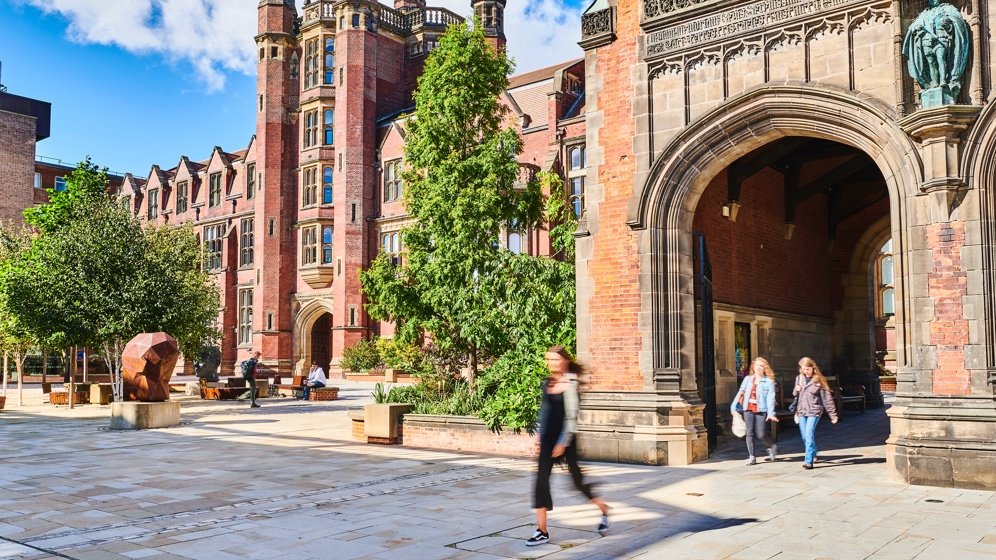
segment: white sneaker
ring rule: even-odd
[[[773,462],[776,460],[777,452],[777,446],[776,444],[772,444],[772,445],[768,450],[768,461]]]
[[[603,536],[607,534],[610,526],[609,520],[607,514],[603,514],[601,517],[600,522],[597,529],[598,533]]]
[[[525,542],[526,546],[537,546],[549,542],[549,534],[538,529],[537,529],[532,536]]]
[[[749,466],[756,465],[756,460],[755,456],[749,456],[748,460],[746,462],[746,466]]]

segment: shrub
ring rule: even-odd
[[[352,346],[344,349],[340,367],[347,371],[362,372],[366,372],[373,368],[377,367],[381,362],[381,358],[374,341],[366,340],[361,340]]]

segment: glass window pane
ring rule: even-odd
[[[326,183],[331,183],[333,179],[333,167],[325,167],[323,174],[323,181]]]
[[[510,233],[508,240],[508,249],[512,252],[517,254],[521,253],[521,235],[517,233]]]
[[[883,315],[887,316],[894,315],[894,292],[893,288],[887,288],[881,291],[881,296],[882,300],[881,303]]]
[[[332,124],[333,122],[333,118],[334,114],[333,110],[329,109],[328,109],[324,111],[324,120],[325,124]]]
[[[328,244],[332,244],[333,231],[332,227],[327,226],[323,228],[323,243]]]
[[[332,250],[331,246],[323,246],[323,264],[328,264],[332,263]]]
[[[570,150],[570,168],[573,170],[581,168],[581,164],[582,158],[580,149],[575,148]]]
[[[881,263],[881,284],[891,286],[893,283],[893,256],[887,256],[882,258]]]
[[[390,235],[386,233],[383,237],[382,243],[383,247],[383,251],[389,253],[391,250],[391,246]]]
[[[393,234],[392,235],[392,252],[396,253],[400,252],[400,246],[399,237],[397,233]]]
[[[887,241],[880,252],[884,253],[888,253],[891,254],[892,252],[892,243],[891,239]]]
[[[323,188],[323,204],[333,204],[333,190],[332,185],[326,184]]]

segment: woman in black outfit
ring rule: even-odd
[[[526,541],[527,546],[535,546],[548,542],[547,511],[554,509],[550,489],[550,477],[553,465],[561,456],[565,459],[576,488],[600,508],[602,514],[598,528],[599,533],[604,534],[609,529],[608,514],[609,508],[601,498],[594,495],[590,484],[585,484],[578,462],[574,438],[579,399],[577,385],[577,376],[583,371],[563,346],[553,346],[546,352],[545,357],[551,375],[543,382],[539,425],[540,447],[538,466],[532,505],[536,512],[538,528],[530,539]]]

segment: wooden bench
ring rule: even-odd
[[[865,412],[867,404],[865,393],[865,389],[862,385],[856,384],[846,384],[843,388],[835,387],[835,398],[841,411],[846,407],[850,405],[860,409],[861,413]]]
[[[203,387],[201,391],[201,397],[205,400],[235,400],[240,396],[248,391],[248,388],[230,387]]]
[[[281,384],[281,377],[274,377],[274,387],[276,387],[278,394],[282,396],[299,397],[303,395],[301,387],[302,387],[307,376],[301,375],[293,375],[291,384]]]

